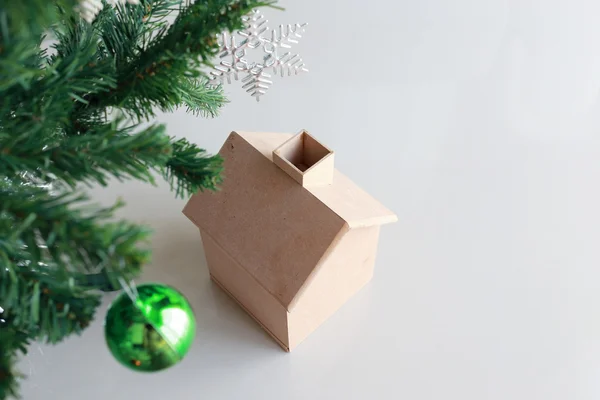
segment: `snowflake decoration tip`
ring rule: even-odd
[[[261,96],[266,94],[272,83],[270,74],[265,71],[272,70],[274,75],[289,76],[308,71],[299,54],[292,54],[287,50],[301,38],[307,24],[281,25],[276,29],[270,30],[267,25],[268,21],[258,10],[254,10],[252,14],[243,18],[244,28],[237,32],[241,40],[225,32],[217,36],[220,48],[219,57],[223,60],[210,72],[211,78],[210,84],[232,83],[232,79],[238,80],[240,74],[246,74],[242,80],[243,88],[259,101]],[[247,51],[261,48],[264,54],[261,62],[250,62],[247,58]]]

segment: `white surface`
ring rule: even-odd
[[[294,352],[287,355],[219,289],[210,284],[197,231],[179,212],[185,202],[174,200],[166,188],[130,183],[94,191],[95,198],[108,205],[120,195],[130,204],[123,215],[154,226],[154,259],[144,278],[178,286],[191,300],[198,319],[198,336],[189,356],[178,366],[157,375],[134,374],[117,364],[105,348],[101,322],[105,309],[99,310],[97,321],[82,336],[55,347],[35,346],[21,365],[28,377],[22,391],[25,399],[97,400],[110,399],[404,399],[417,400],[600,399],[600,211],[600,102],[600,4],[596,1],[523,0],[281,1],[287,12],[266,12],[273,24],[306,21],[311,25],[298,48],[312,72],[300,78],[276,79],[271,91],[258,105],[236,85],[227,86],[231,101],[217,120],[202,120],[181,112],[161,117],[172,134],[189,137],[215,152],[232,129],[294,132],[304,127],[336,151],[336,166],[397,213],[401,222],[383,229],[374,280]]]

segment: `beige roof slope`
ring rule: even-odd
[[[397,221],[394,214],[336,170],[332,185],[304,188],[272,162],[272,151],[293,135],[269,133],[232,132],[218,154],[224,158],[225,180],[218,192],[201,192],[193,196],[182,211],[188,217],[241,265],[269,292],[287,309],[342,229],[377,225]]]
[[[219,153],[224,159],[225,179],[218,192],[201,192],[193,196],[184,208],[184,213],[253,276],[258,282],[287,308],[340,230],[345,226],[345,222],[318,199],[299,185],[240,136],[232,132]]]
[[[398,217],[378,201],[337,170],[335,169],[333,183],[330,185],[310,187],[305,188],[346,221],[350,228],[363,227],[396,222]],[[272,151],[294,135],[290,134],[244,132],[236,132],[272,162]]]

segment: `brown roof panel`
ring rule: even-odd
[[[397,216],[339,171],[335,169],[333,181],[331,185],[309,187],[305,188],[348,223],[351,228],[364,227],[396,222]],[[239,132],[237,133],[268,159],[272,161],[272,151],[294,135],[291,134],[248,132]]]
[[[345,221],[314,195],[298,184],[257,149],[271,147],[274,136],[263,136],[260,144],[256,141],[252,144],[237,133],[232,133],[218,153],[224,158],[224,181],[218,192],[199,192],[190,199],[184,209],[184,214],[205,232],[253,276],[258,282],[287,308],[338,233],[345,225]]]

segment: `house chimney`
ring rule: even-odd
[[[324,185],[328,185],[332,183],[333,179],[334,165],[334,152],[322,144],[304,130],[302,131],[285,142],[273,151],[273,162],[297,182],[304,187]]]

